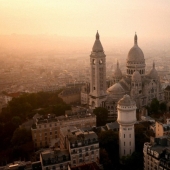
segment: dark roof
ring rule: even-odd
[[[100,170],[99,166],[94,162],[90,163],[84,163],[80,165],[75,167],[71,167],[71,170]]]

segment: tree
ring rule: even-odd
[[[21,124],[21,118],[18,116],[14,116],[12,119],[12,123],[17,127]]]
[[[166,104],[167,103],[163,102],[159,104],[161,105],[159,106],[161,111],[164,112],[166,111]]]
[[[96,116],[96,126],[102,126],[106,124],[108,116],[108,110],[104,108],[100,107],[96,108],[93,110],[93,112]]]
[[[19,128],[15,130],[13,134],[13,136],[11,142],[13,145],[14,146],[19,146],[26,143],[31,141],[32,140],[31,137],[31,131],[24,128]]]
[[[133,152],[131,156],[130,155],[126,156],[124,156],[121,158],[122,168],[120,169],[127,170],[142,170],[143,168],[143,155],[137,152]]]
[[[116,131],[117,132],[110,130],[106,131],[104,131],[99,134],[99,140],[100,148],[104,149],[107,153],[109,158],[114,166],[115,167],[111,169],[115,169],[119,167],[119,148],[118,141],[119,137],[118,136],[118,132]],[[104,161],[105,163],[104,168],[107,169],[109,168],[105,168],[111,166],[110,162],[108,161],[109,162]],[[106,160],[108,160],[107,158]]]
[[[153,98],[155,99],[152,99],[150,106],[151,111],[155,113],[158,113],[159,109],[159,100],[158,102],[157,98]]]

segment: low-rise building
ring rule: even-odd
[[[170,169],[170,138],[167,136],[163,136],[161,137],[155,138],[152,142],[148,143],[149,142],[144,143],[143,151],[144,155],[144,170],[166,170]]]
[[[93,162],[91,161],[97,162],[99,159],[99,145],[98,138],[95,132],[93,131],[85,131],[78,129],[74,127],[73,128],[69,127],[65,128],[61,128],[60,131],[60,147],[62,148],[66,148],[70,151],[71,163],[72,166],[76,166],[84,162]]]
[[[56,117],[52,115],[48,115],[48,117],[44,117],[36,118],[36,119],[35,123],[31,126],[32,137],[34,144],[35,148],[39,148],[52,146],[52,143],[56,148],[59,144],[59,138],[60,128],[70,126],[75,126],[78,128],[87,127],[91,127],[96,125],[96,116],[92,114],[86,113],[88,114],[77,114],[73,116],[69,117],[62,116],[58,117]],[[55,138],[56,142],[55,144],[54,140]]]
[[[68,150],[64,149],[64,150],[57,149],[53,150],[49,149],[44,151],[40,154],[40,158],[42,169],[43,170],[49,170],[53,169],[58,170],[67,170],[68,168],[68,164],[70,164],[70,155]]]
[[[167,122],[165,123],[160,122],[156,121],[155,128],[155,136],[158,137],[166,135],[169,135],[170,133],[170,119],[167,119]]]

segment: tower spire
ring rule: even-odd
[[[134,45],[137,45],[137,35],[135,31],[134,41]]]
[[[117,59],[117,68],[119,68],[119,61]]]
[[[101,38],[100,37],[97,29],[96,38],[97,39]]]
[[[155,62],[153,60],[153,68],[155,68]]]

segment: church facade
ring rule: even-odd
[[[157,98],[160,102],[164,100],[164,95],[156,68],[155,67],[155,63],[153,63],[153,66],[149,73],[145,73],[145,60],[143,52],[138,45],[138,39],[135,33],[134,40],[134,45],[130,50],[127,57],[126,62],[126,75],[123,75],[119,67],[119,62],[117,62],[117,66],[110,81],[111,86],[108,89],[106,86],[106,56],[103,49],[102,45],[100,41],[99,33],[97,32],[95,41],[92,50],[90,57],[90,85],[89,102],[89,106],[92,110],[97,107],[104,107],[108,109],[110,118],[116,120],[117,118],[117,104],[120,99],[126,94],[130,95],[130,96],[136,103],[137,108],[140,109],[147,105],[151,102],[153,98]]]

